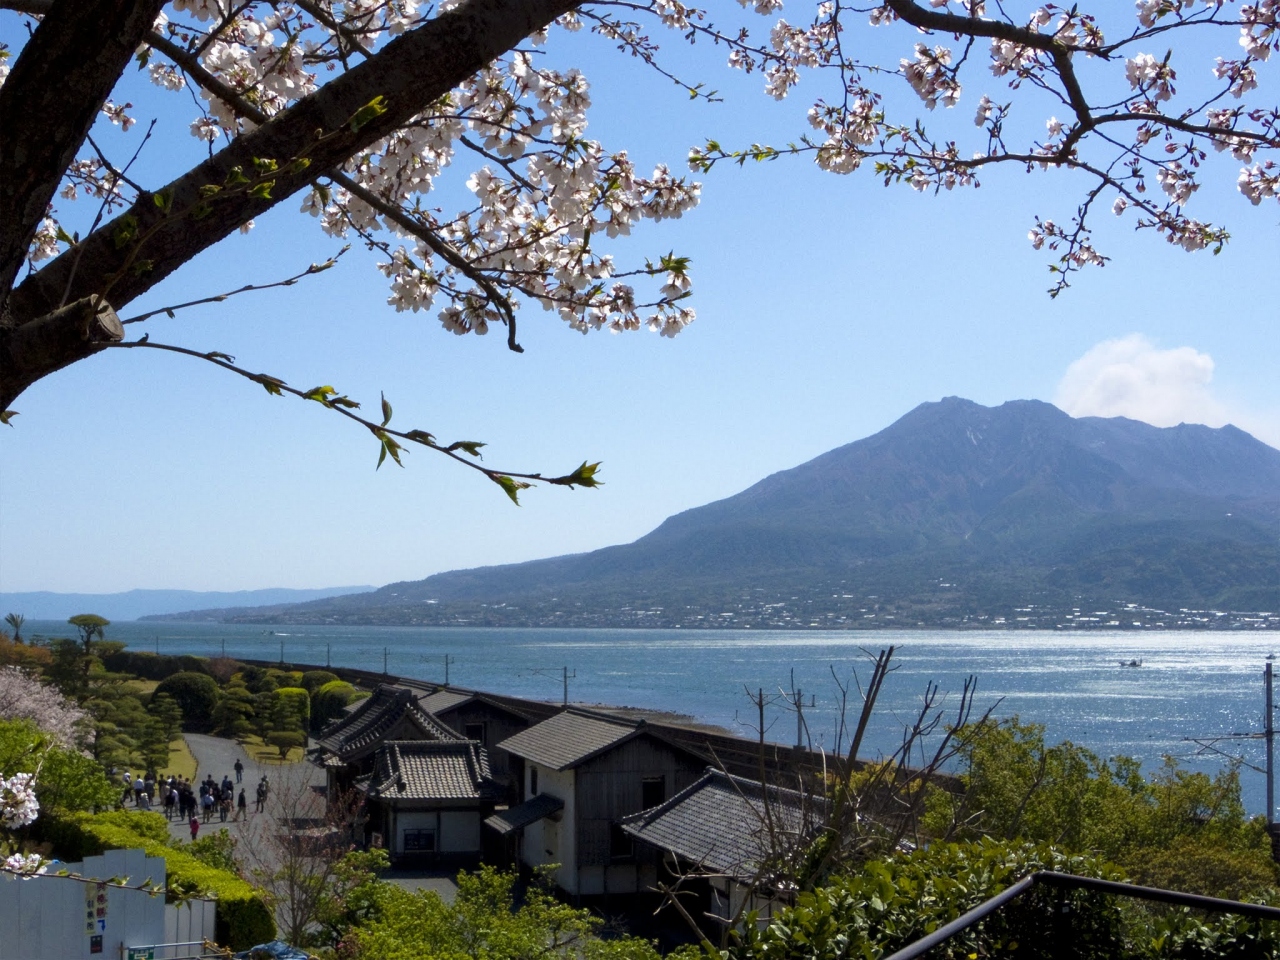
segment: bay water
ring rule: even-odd
[[[829,748],[834,744],[840,696],[835,680],[850,686],[851,723],[859,710],[854,673],[865,682],[870,674],[870,655],[892,643],[896,669],[884,685],[863,756],[891,752],[900,742],[903,724],[915,718],[928,685],[937,684],[939,704],[952,720],[965,679],[976,677],[976,709],[1045,725],[1048,741],[1072,740],[1104,757],[1127,755],[1139,759],[1149,774],[1170,754],[1192,769],[1214,772],[1225,762],[1214,748],[1262,768],[1266,751],[1262,740],[1229,738],[1263,731],[1263,672],[1267,656],[1280,649],[1280,633],[1272,631],[1192,632],[887,631],[875,632],[281,626],[133,621],[112,623],[105,635],[138,650],[352,667],[443,682],[446,656],[451,684],[559,703],[567,672],[569,702],[631,706],[678,713],[754,738],[758,713],[748,697],[762,690],[766,698],[766,737],[775,742],[795,743],[797,720],[792,690],[802,691],[807,739]],[[1265,811],[1265,779],[1247,765],[1241,771],[1246,804],[1251,814]],[[28,636],[66,636],[74,632],[63,622],[29,621],[23,629]],[[1221,738],[1209,749],[1191,739]]]

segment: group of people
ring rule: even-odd
[[[235,783],[227,774],[219,784],[210,773],[195,789],[190,780],[180,776],[158,777],[154,770],[134,776],[129,770],[123,773],[124,788],[122,802],[126,804],[132,799],[137,809],[148,810],[161,806],[168,820],[186,820],[189,824],[192,840],[197,838],[201,823],[210,823],[215,813],[225,824],[234,806],[236,821],[247,818],[247,796],[245,787],[235,788],[243,779],[244,764],[237,758],[235,765]],[[255,790],[255,813],[264,811],[270,788],[269,777],[263,774]]]

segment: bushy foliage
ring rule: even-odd
[[[456,900],[448,905],[433,891],[410,891],[388,884],[377,885],[371,919],[351,930],[340,946],[340,955],[351,960],[447,960],[482,957],[486,960],[523,960],[530,957],[571,960],[658,960],[659,955],[650,942],[634,938],[601,939],[602,921],[588,911],[568,906],[538,887],[530,888],[519,908],[513,894],[514,876],[486,867],[474,874],[459,874]]]
[[[47,667],[51,660],[51,653],[48,647],[15,641],[13,637],[4,631],[0,631],[0,667],[14,666],[35,671]]]
[[[327,670],[313,670],[302,673],[298,684],[312,696],[321,687],[328,683],[339,680],[337,675]]]
[[[57,740],[28,721],[6,721],[0,721],[0,775],[39,770],[35,783],[36,795],[44,811],[88,811],[114,808],[120,793],[95,761],[75,750],[62,745]]]
[[[1034,872],[1044,870],[1122,881],[1123,871],[1096,858],[1067,854],[1046,845],[984,841],[940,844],[905,855],[866,864],[861,871],[812,891],[798,894],[794,906],[778,910],[766,926],[749,919],[733,937],[725,954],[709,949],[705,952],[722,960],[822,960],[881,957],[902,948],[955,919]],[[1233,917],[1211,916],[1089,891],[1068,891],[1037,885],[993,914],[932,949],[931,960],[974,960],[996,956],[1035,960],[1259,960],[1280,957],[1280,929],[1275,925]]]
[[[356,687],[345,681],[335,679],[324,684],[314,691],[311,698],[311,728],[316,731],[323,729],[327,724],[341,716],[346,708],[357,696]]]
[[[310,694],[301,687],[279,687],[275,692],[275,698],[272,711],[272,725],[275,730],[296,730],[304,733],[310,726]]]
[[[902,948],[976,906],[1035,871],[1050,870],[1118,880],[1123,873],[1092,858],[1067,855],[1042,844],[1003,844],[985,840],[972,844],[942,844],[906,856],[868,863],[859,873],[797,896],[795,906],[780,911],[763,929],[749,919],[729,944],[731,957],[779,960],[882,956]],[[1083,892],[1060,893],[1036,887],[978,926],[952,938],[929,956],[949,960],[1010,954],[1028,958],[1057,958],[1058,943],[1068,937],[1077,945],[1072,957],[1114,960],[1125,940],[1119,908],[1100,895]]]
[[[217,830],[209,832],[195,840],[188,842],[174,841],[173,845],[206,865],[232,873],[239,873],[239,867],[235,854],[237,843],[236,837],[226,830]]]
[[[1064,849],[1090,853],[1117,864],[1141,882],[1204,894],[1234,898],[1263,893],[1278,882],[1263,821],[1245,816],[1237,770],[1228,767],[1214,777],[1181,769],[1171,758],[1149,779],[1143,776],[1138,762],[1122,757],[1107,761],[1070,741],[1047,747],[1042,726],[1012,718],[965,731],[960,794],[937,790],[930,799],[927,826],[934,836],[962,838],[990,837],[1054,843]]]
[[[207,732],[212,729],[214,711],[218,703],[219,693],[216,682],[207,674],[185,671],[173,675],[161,682],[156,688],[155,695],[167,694],[177,702],[182,711],[184,730],[192,732]]]
[[[207,659],[188,655],[174,656],[122,649],[103,655],[102,661],[105,668],[114,672],[125,673],[141,678],[160,681],[181,672],[209,673],[209,663]]]

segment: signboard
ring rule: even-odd
[[[154,947],[139,947],[135,948],[128,948],[127,953],[127,960],[155,960]]]
[[[99,954],[103,953],[103,935],[98,935],[90,936],[90,954]]]

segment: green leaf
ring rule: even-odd
[[[449,452],[461,450],[478,459],[484,459],[479,451],[487,444],[482,442],[468,441],[458,441],[449,445],[446,449]]]
[[[283,396],[283,392],[280,388],[285,385],[284,381],[266,374],[260,374],[251,378],[265,387],[268,393],[277,396]]]
[[[56,229],[55,234],[58,240],[69,245],[75,244],[75,240],[63,229],[61,225],[58,225]]]
[[[253,158],[253,163],[258,174],[266,174],[278,171],[278,164],[274,159],[266,158]]]
[[[250,196],[258,199],[271,200],[271,190],[275,183],[275,180],[268,180],[253,187],[249,192]]]
[[[212,351],[203,355],[207,358],[213,360],[219,360],[228,363],[234,363],[235,360],[234,356],[224,353],[216,351]]]
[[[388,454],[392,457],[396,464],[403,467],[400,455],[402,447],[396,440],[382,430],[374,428],[373,432],[380,442],[382,447],[379,456],[377,468],[381,467]]]
[[[385,397],[384,392],[381,396],[381,406],[383,417],[382,426],[386,426],[392,418],[392,407]]]
[[[171,209],[173,200],[173,191],[170,189],[163,189],[153,195],[153,202],[155,206],[164,212],[169,213]]]
[[[8,425],[12,426],[11,422],[12,418],[18,415],[18,411],[12,410],[4,410],[0,412],[0,425]]]
[[[529,488],[532,485],[528,482],[518,481],[509,476],[501,474],[490,474],[490,478],[502,488],[515,505],[519,506],[519,501],[518,497],[519,491]]]
[[[406,438],[427,445],[434,445],[435,440],[434,436],[427,432],[419,429],[414,429],[405,434]]]
[[[354,114],[349,122],[352,133],[357,132],[364,126],[387,111],[385,104],[385,99],[382,95],[378,95]]]
[[[337,392],[333,386],[328,385],[313,387],[302,395],[304,399],[315,401],[325,406],[331,406],[330,397],[334,396]]]
[[[360,404],[343,395],[334,397],[330,402],[334,406],[349,409],[360,409]]]

